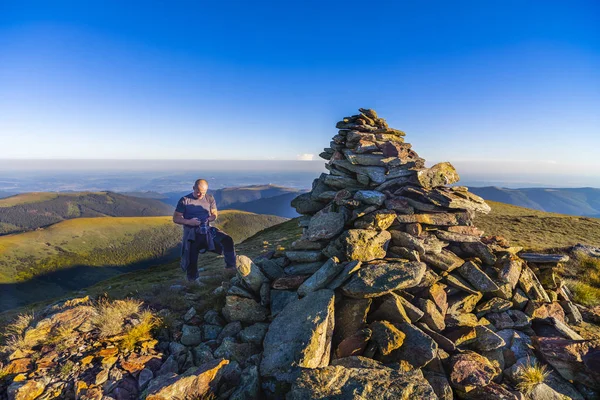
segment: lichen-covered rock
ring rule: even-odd
[[[403,373],[389,369],[355,368],[345,368],[341,366],[329,366],[329,367],[303,371],[294,383],[290,392],[286,398],[289,400],[324,399],[336,400],[359,399],[379,400],[390,399],[437,399],[435,393],[420,371],[414,371]]]
[[[499,372],[497,368],[486,358],[479,354],[471,351],[465,351],[465,352],[453,355],[450,360],[451,366],[450,382],[452,386],[461,391],[468,392],[475,388],[487,386]]]
[[[268,315],[267,309],[262,306],[257,302],[255,300],[237,296],[227,296],[225,306],[222,311],[225,318],[229,321],[239,321],[251,323],[264,321]]]
[[[337,255],[341,258],[349,260],[368,261],[385,257],[388,245],[392,235],[387,231],[379,231],[359,229],[349,229],[342,234],[338,239],[330,244],[326,250],[326,254],[331,257]],[[332,251],[334,254],[327,254],[327,251]]]
[[[361,268],[356,272],[342,288],[344,295],[355,298],[363,298],[378,297],[395,290],[409,288],[415,286],[421,282],[425,273],[426,267],[425,263],[415,262],[389,262],[381,261],[368,264],[363,264]]]
[[[178,398],[198,398],[209,393],[215,393],[222,368],[228,364],[229,360],[219,359],[207,363],[197,368],[192,369],[181,375],[165,375],[152,381],[147,390],[148,393],[147,400],[168,400]]]
[[[335,212],[327,208],[316,213],[311,219],[305,236],[311,241],[323,240],[330,239],[340,234],[343,230],[346,219],[344,214],[340,212]]]
[[[259,267],[247,256],[240,255],[237,256],[236,265],[237,272],[239,276],[255,293],[259,293],[261,285],[268,280],[261,271]]]
[[[334,322],[334,291],[323,289],[312,293],[299,300],[291,303],[282,311],[278,314],[269,327],[263,343],[264,350],[260,368],[261,376],[272,377],[284,381],[290,381],[296,373],[298,368],[316,368],[325,366],[329,364]]]

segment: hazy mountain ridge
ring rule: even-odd
[[[240,186],[214,190],[208,190],[215,198],[218,209],[233,209],[264,214],[275,215],[286,218],[291,218],[299,216],[290,205],[291,200],[298,195],[306,191],[293,188],[269,184],[259,185]],[[149,198],[161,201],[175,207],[180,198],[190,193],[192,190],[183,192],[171,192],[163,193],[148,191],[150,192],[125,192],[122,194],[134,197],[145,198]]]
[[[106,191],[108,192],[79,192],[73,193],[51,192],[25,193],[5,198],[0,200],[0,234],[13,233],[27,231],[54,224],[67,219],[93,217],[127,217],[172,215],[173,207],[154,199],[144,199]]]
[[[489,187],[469,187],[469,190],[485,199],[524,207],[542,211],[573,215],[588,216],[596,217],[600,216],[600,189],[596,188],[533,188],[511,189],[491,186]]]

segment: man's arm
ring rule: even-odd
[[[215,201],[213,196],[211,196],[210,201],[210,216],[208,217],[208,221],[211,222],[215,221],[217,219],[218,215],[218,213],[216,205],[216,201]]]
[[[178,202],[176,206],[175,211],[173,215],[173,222],[177,224],[183,225],[194,226],[200,226],[200,221],[193,219],[185,219],[183,215],[185,208],[184,198],[182,197]]]
[[[182,213],[175,211],[173,217],[173,222],[177,224],[183,225],[194,226],[198,226],[200,225],[200,221],[196,219],[186,219],[183,217],[183,213]]]

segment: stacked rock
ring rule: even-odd
[[[302,236],[286,252],[271,253],[253,261],[241,257],[236,278],[226,285],[226,304],[222,312],[227,320],[249,324],[270,322],[264,338],[259,369],[262,391],[269,398],[307,399],[312,398],[357,399],[371,397],[384,399],[413,398],[522,399],[525,388],[519,385],[522,371],[538,362],[555,368],[551,382],[534,386],[541,394],[582,398],[600,390],[600,340],[584,340],[569,325],[581,324],[582,318],[569,293],[551,269],[565,258],[532,254],[519,256],[520,247],[512,247],[502,237],[487,237],[472,224],[475,213],[491,211],[484,200],[460,186],[448,187],[460,178],[450,163],[440,163],[426,169],[425,163],[404,139],[405,133],[392,128],[372,110],[360,109],[360,114],[345,118],[335,126],[340,130],[322,154],[329,172],[314,180],[311,191],[299,196],[291,202],[301,216]]]

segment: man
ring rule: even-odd
[[[193,192],[181,198],[176,207],[173,217],[173,222],[184,226],[181,256],[181,266],[187,276],[188,281],[195,281],[198,277],[198,257],[200,252],[210,251],[224,255],[226,268],[233,268],[236,264],[236,255],[232,238],[215,227],[211,227],[210,222],[216,221],[218,214],[215,200],[212,195],[208,194],[208,182],[203,179],[199,179],[194,182]]]

